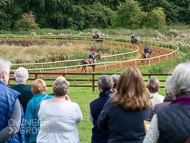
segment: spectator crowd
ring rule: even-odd
[[[91,143],[177,143],[190,143],[190,75],[190,63],[182,63],[176,66],[171,76],[168,77],[165,83],[165,89],[166,97],[158,93],[160,88],[160,82],[157,78],[153,77],[148,80],[146,88],[142,75],[138,68],[134,67],[130,67],[126,69],[119,75],[101,75],[98,79],[97,85],[100,96],[89,104],[89,119],[93,125],[92,132]],[[20,66],[14,73],[14,77],[16,85],[9,87],[9,77],[11,62],[0,58],[0,143],[80,143],[80,140],[77,126],[82,120],[82,113],[78,104],[71,101],[68,94],[70,83],[62,76],[56,78],[52,86],[53,92],[52,94],[46,94],[47,89],[45,81],[42,79],[37,79],[33,81],[31,86],[26,85],[28,78],[28,72],[26,68]],[[150,126],[148,129],[145,122],[150,122]]]

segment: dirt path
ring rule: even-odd
[[[106,68],[104,65],[98,65],[96,66],[95,71],[101,71],[113,69],[125,68],[133,66],[135,66],[135,61],[126,61],[128,62],[123,62],[120,64],[121,63],[106,64]],[[150,46],[150,48],[152,51],[151,57],[162,56],[160,55],[168,54],[172,52],[173,51],[169,49],[156,47]],[[71,73],[81,73],[81,69],[83,68],[76,69],[78,68],[73,68],[75,69],[67,69],[67,71],[63,70],[51,71],[44,71],[47,73],[66,73],[64,72]],[[141,59],[142,55],[143,54],[145,45],[139,45],[139,49],[138,56],[134,59]],[[165,56],[160,58],[160,61],[159,60],[159,58],[149,60],[152,65],[153,63],[162,62],[166,60],[167,60],[167,58]],[[141,61],[137,61],[136,64],[136,66],[140,66],[149,65],[148,60],[146,61],[143,62],[145,63],[141,63]],[[117,46],[120,47],[124,45],[121,43],[111,43],[107,42],[106,45],[115,46]],[[136,47],[128,46],[127,48],[131,49],[132,50],[137,50],[137,48]],[[92,67],[88,67],[88,72],[93,72]],[[172,58],[172,55],[168,56],[168,59],[170,58]],[[80,41],[81,43],[85,41]],[[173,52],[173,56],[174,58],[174,54]],[[83,73],[85,72],[83,69]]]

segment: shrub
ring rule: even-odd
[[[148,17],[146,25],[148,27],[157,29],[161,28],[165,28],[166,26],[166,19],[165,21],[166,17],[165,14],[163,10],[163,8],[159,7],[158,8],[154,8],[151,12],[148,13]]]
[[[138,2],[133,0],[126,0],[125,4],[120,6],[118,9],[118,10],[114,18],[113,19],[113,27],[118,28],[127,28],[132,29],[141,28],[141,24],[142,18],[145,16],[142,16],[146,13],[141,13],[141,9]]]
[[[21,19],[15,23],[14,28],[17,30],[26,30],[31,31],[29,30],[39,29],[38,25],[39,24],[35,23],[36,16],[35,13],[31,12],[27,13],[25,13],[23,14]]]

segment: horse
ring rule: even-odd
[[[96,42],[99,43],[99,42],[102,43],[103,42],[103,38],[99,38],[99,39],[95,36],[93,36],[93,39],[97,39]]]
[[[135,43],[139,45],[139,44],[136,38],[132,38],[131,41],[132,44],[136,44]]]
[[[94,59],[96,60],[92,61],[90,60],[92,59],[87,58],[89,59],[84,59],[81,61],[81,65],[90,64],[97,63],[99,59],[100,61],[101,59],[101,57],[99,53],[97,56],[96,55]],[[89,65],[92,66],[93,70],[94,73],[95,70],[95,64],[93,65]],[[83,66],[81,73],[83,71],[83,67],[86,73],[86,66]],[[79,65],[78,70],[80,67]]]
[[[142,59],[146,58],[144,59],[146,59],[150,58],[152,51],[153,50],[148,50],[148,52],[143,54]],[[142,62],[140,63],[143,63],[143,59]]]

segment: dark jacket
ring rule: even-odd
[[[149,49],[149,46],[145,46],[144,51],[144,53],[147,53]]]
[[[26,108],[27,104],[28,103],[31,98],[32,100],[33,95],[31,91],[31,86],[30,86],[23,84],[19,84],[11,87],[9,87],[21,93],[22,97],[22,103],[24,111],[25,112],[26,112]]]
[[[102,92],[99,94],[99,98],[96,99],[90,103],[91,114],[93,118],[93,124],[94,126],[92,130],[92,138],[91,142],[94,143],[107,143],[108,141],[109,135],[109,131],[101,131],[98,127],[98,118],[103,108],[103,107],[107,101],[110,97],[108,96],[111,94],[113,94],[113,92],[109,90]]]
[[[158,143],[184,143],[190,135],[190,124],[189,126],[190,120],[190,102],[189,102],[187,106],[185,102],[188,101],[186,98],[183,102],[179,100],[184,98],[182,97],[180,97],[175,100],[168,106],[157,111],[158,125],[159,130],[160,134],[158,141]],[[178,101],[180,102],[176,104],[176,103],[174,102]],[[189,97],[189,101],[190,101],[190,97]],[[183,103],[180,103],[181,102]]]
[[[114,99],[109,99],[105,105],[99,117],[98,123],[98,127],[103,130],[109,130],[110,132],[108,143],[142,143],[145,136],[145,131],[144,122],[142,121],[146,120],[150,121],[150,115],[151,117],[150,108],[137,111],[128,111],[124,109],[121,105],[114,106],[114,103],[111,101]]]
[[[173,101],[173,97],[171,96],[166,96],[164,99],[163,103],[156,104],[154,107],[154,112],[156,113],[157,110],[165,107],[169,105],[171,105],[169,104]]]
[[[12,111],[13,108],[16,100],[18,98],[21,103],[21,95],[19,92],[18,92],[14,90],[9,88],[5,83],[0,80],[0,106],[0,131],[4,129],[7,125],[8,127],[8,122],[10,118]],[[6,143],[25,143],[24,128],[24,114],[22,106],[22,104],[21,104],[22,116],[21,120],[22,118],[20,129],[20,131],[12,137],[7,140]]]

